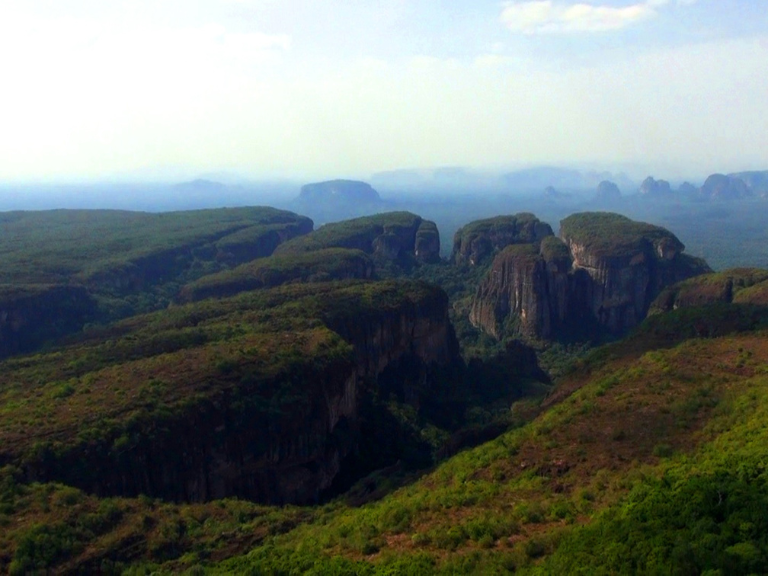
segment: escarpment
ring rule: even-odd
[[[275,252],[278,255],[297,254],[331,248],[343,248],[359,250],[373,256],[378,263],[392,263],[406,266],[414,261],[419,262],[430,262],[439,260],[440,243],[438,230],[434,222],[424,220],[417,215],[407,212],[390,212],[328,224],[309,234],[281,245]]]
[[[147,495],[171,500],[198,501],[235,496],[271,503],[312,502],[333,483],[348,457],[361,448],[361,408],[374,393],[400,398],[418,410],[440,390],[434,371],[461,368],[456,339],[448,319],[447,296],[438,288],[413,282],[298,284],[244,294],[235,298],[184,306],[124,321],[60,351],[5,363],[1,370],[19,386],[2,391],[1,403],[25,401],[31,410],[44,410],[49,417],[32,425],[19,413],[0,422],[0,464],[15,464],[29,480],[63,482],[100,495]]]
[[[665,287],[685,279],[710,271],[705,262],[683,254],[684,246],[675,236],[665,229],[608,213],[581,213],[561,221],[560,240],[548,236],[542,242],[510,247],[496,257],[486,278],[481,282],[472,304],[470,319],[472,323],[498,338],[505,334],[516,334],[532,338],[565,339],[596,336],[595,331],[619,336],[644,320],[653,301]]]

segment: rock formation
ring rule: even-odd
[[[701,197],[718,200],[735,200],[744,198],[752,195],[750,190],[743,180],[739,178],[720,174],[713,174],[708,177],[700,190]]]
[[[621,192],[617,185],[610,181],[601,181],[597,188],[595,199],[599,201],[615,201],[621,199]]]
[[[768,194],[768,171],[747,171],[727,175],[731,178],[736,178],[742,180],[747,186],[752,193],[762,195]]]
[[[640,187],[640,195],[652,196],[667,197],[670,195],[671,191],[670,182],[663,180],[656,180],[652,177],[648,176],[642,183]]]
[[[382,202],[378,192],[365,182],[359,181],[339,179],[304,185],[300,190],[299,201],[306,203],[315,203],[319,204],[330,203],[359,203],[374,204]]]
[[[459,229],[454,236],[453,249],[451,259],[455,264],[474,266],[489,262],[499,251],[510,245],[519,244],[537,243],[546,237],[554,234],[550,226],[529,213],[520,213],[512,216],[499,216],[473,222]]]
[[[695,275],[710,271],[704,262],[683,254],[684,246],[674,235],[662,228],[632,221],[620,215],[607,213],[584,213],[574,215],[561,222],[560,238],[546,237],[543,241],[508,247],[496,257],[488,274],[479,286],[471,307],[470,322],[498,338],[506,334],[517,334],[532,338],[565,339],[576,337],[595,337],[595,329],[616,336],[624,333],[644,319],[651,303],[664,287]]]
[[[440,240],[438,231],[434,222],[424,220],[419,216],[406,212],[390,212],[328,224],[305,236],[293,240],[282,245],[274,253],[278,255],[295,254],[330,248],[343,248],[360,250],[371,255],[377,260],[405,264],[411,259],[422,262],[439,261]]]
[[[649,314],[667,312],[681,308],[687,308],[718,303],[747,303],[764,305],[768,303],[768,270],[752,268],[738,268],[716,273],[706,274],[677,283],[664,289],[652,304]]]

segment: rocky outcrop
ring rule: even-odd
[[[339,179],[325,182],[307,184],[300,189],[299,202],[320,204],[331,203],[359,203],[376,204],[382,202],[378,192],[365,182]]]
[[[551,338],[566,323],[568,311],[570,256],[554,244],[565,247],[556,237],[548,237],[541,245],[549,245],[543,249],[534,244],[513,245],[506,248],[494,259],[488,274],[478,288],[470,313],[470,321],[499,339],[506,333],[516,333],[532,337]]]
[[[640,323],[645,317],[652,302],[664,287],[687,278],[710,271],[703,261],[682,254],[684,246],[674,235],[662,228],[632,221],[622,216],[608,213],[585,213],[572,216],[561,222],[561,239],[546,238],[539,245],[529,244],[507,248],[495,258],[490,271],[477,290],[470,313],[472,323],[498,338],[508,334],[548,339],[591,338],[602,332],[618,336]]]
[[[648,196],[668,197],[671,193],[670,183],[665,180],[655,180],[654,178],[649,176],[642,183],[639,191],[641,195]]]
[[[348,285],[300,285],[209,304],[202,308],[185,307],[134,320],[115,329],[123,336],[114,346],[99,340],[56,357],[35,359],[44,365],[74,355],[88,357],[91,371],[69,381],[70,391],[52,406],[46,429],[0,444],[0,464],[13,463],[21,467],[29,481],[61,481],[100,495],[146,495],[177,501],[200,501],[235,496],[270,503],[311,503],[333,484],[349,457],[361,449],[363,416],[371,418],[371,398],[378,395],[410,404],[417,411],[432,400],[445,382],[436,373],[461,371],[462,365],[454,332],[448,318],[448,298],[441,289],[420,283],[385,282]],[[144,345],[164,325],[172,344],[191,330],[198,334],[193,346],[175,352],[158,342]],[[87,416],[70,429],[66,422],[80,406],[80,382],[86,382],[90,392]],[[240,313],[260,326],[244,336]],[[123,392],[116,407],[110,391],[117,383]],[[387,443],[387,438],[366,438],[370,442]]]
[[[440,240],[439,233],[436,223],[429,221],[422,221],[417,231],[416,236],[414,250],[414,255],[418,261],[428,263],[440,262]]]
[[[707,178],[700,190],[700,195],[705,198],[716,200],[736,200],[748,197],[752,195],[751,191],[742,179],[721,174],[713,174]]]
[[[768,303],[768,270],[752,268],[738,268],[715,273],[706,274],[677,283],[664,289],[652,304],[649,313],[652,314],[672,311],[681,308],[688,308],[719,303],[740,303],[763,304]]]
[[[439,260],[440,240],[436,224],[409,212],[390,212],[328,224],[305,236],[293,240],[282,245],[275,251],[276,255],[298,254],[331,248],[342,248],[359,250],[374,257],[379,262],[407,265],[413,261],[430,262]]]
[[[529,213],[521,213],[510,216],[499,216],[473,222],[459,229],[454,236],[453,249],[451,259],[456,265],[476,266],[490,261],[495,255],[508,246],[518,244],[539,243],[543,238],[554,235],[550,226]]]
[[[601,181],[597,188],[595,199],[599,201],[615,201],[621,199],[621,192],[617,185],[610,181]]]
[[[0,286],[0,358],[32,351],[47,342],[82,329],[85,324],[96,318],[97,304],[84,286],[35,285],[33,286]]]

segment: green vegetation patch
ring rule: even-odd
[[[370,254],[373,250],[372,243],[378,237],[384,234],[411,231],[414,235],[422,222],[420,216],[407,212],[390,212],[343,221],[336,223],[327,224],[307,235],[287,242],[279,247],[275,254],[293,254],[331,248],[341,248],[360,249]]]
[[[277,226],[301,225],[308,232],[313,225],[308,218],[285,211],[267,207],[248,207],[159,213],[150,213],[107,210],[59,210],[6,213],[0,229],[0,283],[11,284],[64,283],[76,280],[86,281],[93,276],[145,257],[181,247],[195,248],[201,253],[218,242],[224,242],[228,236],[235,235],[232,242],[240,242],[244,236],[250,239],[258,238],[264,228],[273,229]]]
[[[299,282],[322,282],[355,278],[364,279],[372,275],[374,266],[369,256],[361,251],[337,248],[305,253],[275,255],[269,258],[260,259],[220,273],[206,276],[185,286],[177,297],[179,301],[190,302],[212,297],[226,297],[250,290],[275,287],[284,284]]]
[[[563,241],[554,236],[548,236],[543,239],[541,243],[540,250],[541,255],[547,262],[560,261],[571,261],[571,256],[570,251]]]
[[[661,248],[682,252],[685,247],[674,234],[661,227],[646,223],[634,221],[619,214],[604,212],[587,212],[571,215],[560,222],[560,237],[567,242],[576,242],[597,256],[613,256],[620,257],[633,255],[643,250],[646,245],[651,244],[657,251]]]

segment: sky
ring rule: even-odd
[[[0,181],[59,181],[181,175],[226,171],[256,178],[364,177],[380,171],[447,166],[489,169],[542,165],[636,166],[660,177],[768,168],[768,0],[535,0],[531,1],[421,0],[5,0],[0,3]]]

